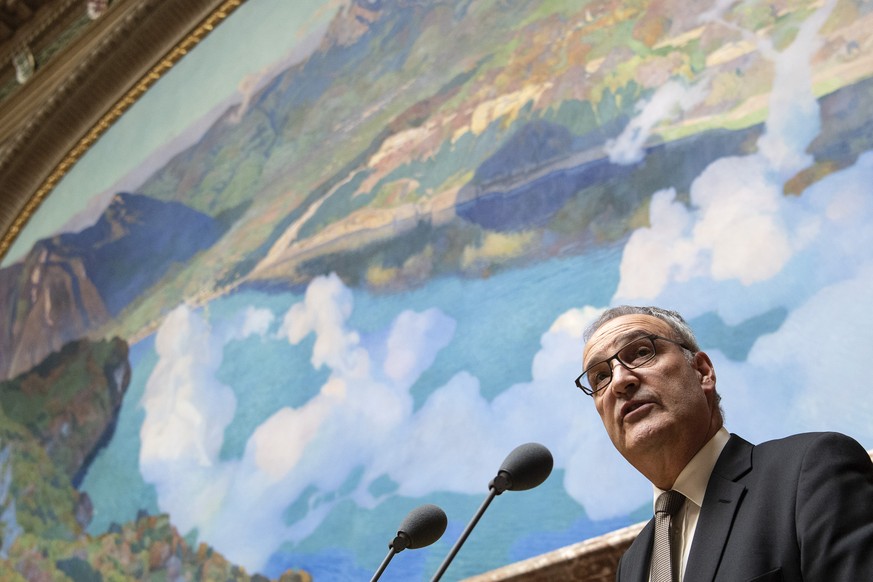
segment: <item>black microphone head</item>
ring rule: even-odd
[[[425,504],[410,511],[399,526],[398,535],[393,546],[397,552],[405,548],[416,549],[430,545],[439,539],[446,530],[448,521],[445,512],[438,506],[431,504]],[[396,543],[399,538],[404,538],[405,545]]]
[[[554,461],[551,453],[545,446],[534,442],[521,445],[514,449],[505,459],[498,472],[498,477],[491,483],[501,494],[502,490],[509,490],[518,491],[531,489],[541,484],[551,473]]]

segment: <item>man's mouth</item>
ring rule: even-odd
[[[639,400],[634,400],[625,403],[622,407],[620,413],[622,421],[629,415],[641,407],[651,403],[649,401]]]

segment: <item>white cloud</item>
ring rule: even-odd
[[[645,156],[645,145],[654,128],[663,121],[673,121],[703,101],[707,95],[708,83],[702,82],[690,87],[678,81],[669,81],[657,89],[648,100],[637,105],[638,113],[616,139],[607,141],[605,149],[612,163],[627,165],[641,161]]]
[[[453,377],[448,383],[431,394],[422,408],[396,431],[398,439],[383,455],[375,459],[370,471],[386,474],[399,485],[398,494],[420,497],[436,491],[452,491],[464,493],[479,493],[487,490],[487,483],[496,467],[490,467],[486,460],[500,452],[494,448],[494,433],[497,429],[488,403],[480,394],[478,380],[464,373]]]
[[[673,191],[657,192],[652,199],[649,227],[639,229],[632,234],[626,246],[621,265],[621,280],[616,293],[616,301],[651,301],[661,296],[672,281],[686,282],[695,277],[709,278],[718,281],[735,280],[746,286],[769,280],[781,272],[796,253],[806,247],[817,230],[818,217],[806,210],[804,202],[782,195],[782,183],[776,182],[765,159],[758,154],[741,157],[726,157],[713,162],[691,183],[691,207],[675,200]]]
[[[279,334],[287,338],[290,343],[297,344],[310,333],[315,333],[316,341],[312,356],[312,364],[316,369],[326,365],[331,368],[349,371],[367,365],[366,355],[356,349],[360,341],[358,334],[345,328],[345,321],[352,312],[353,300],[350,290],[344,287],[338,276],[333,274],[327,277],[321,277],[314,279],[307,289],[304,301],[293,306],[285,315]],[[357,374],[367,374],[366,369],[358,369]]]
[[[240,97],[241,101],[233,112],[227,119],[230,124],[238,124],[246,113],[252,100],[263,83],[275,74],[274,67],[270,66],[262,69],[256,72],[245,75],[240,81],[237,86],[237,91]]]
[[[232,390],[218,382],[214,376],[220,362],[222,345],[213,338],[210,330],[201,317],[183,305],[168,315],[157,334],[155,346],[159,359],[147,383],[141,403],[146,413],[140,432],[140,468],[144,479],[157,485],[161,510],[173,510],[175,523],[184,531],[207,518],[214,497],[221,497],[225,477],[218,465],[218,456],[223,439],[223,432],[233,418],[236,402]],[[164,478],[183,469],[186,475],[169,485]]]
[[[873,401],[870,397],[864,364],[869,360],[873,343],[873,310],[871,306],[870,291],[873,287],[873,262],[868,262],[859,271],[857,277],[846,280],[824,289],[791,315],[781,336],[766,339],[778,343],[787,354],[786,368],[796,370],[796,374],[803,378],[792,415],[807,428],[839,430],[849,433],[866,443],[873,444]],[[765,340],[760,349],[765,350],[768,346]]]
[[[770,167],[784,178],[789,177],[812,162],[812,156],[805,151],[808,144],[818,135],[820,128],[819,108],[812,84],[811,60],[824,41],[817,34],[835,7],[836,0],[828,0],[802,23],[793,42],[782,52],[775,51],[770,40],[754,36],[762,54],[774,62],[775,72],[769,102],[769,113],[765,132],[758,142],[759,153],[767,159]]]
[[[700,254],[705,254],[709,260],[709,276],[716,280],[736,279],[746,285],[771,278],[781,270],[790,258],[795,247],[804,241],[794,241],[782,218],[782,207],[791,205],[792,201],[783,198],[780,186],[771,182],[768,175],[768,168],[759,156],[723,158],[711,164],[693,183],[691,189],[691,202],[698,210],[690,241]]]
[[[617,298],[649,298],[657,296],[674,276],[685,281],[697,270],[700,260],[696,246],[690,238],[690,230],[693,223],[690,211],[682,204],[675,202],[675,189],[657,191],[651,199],[650,208],[651,228],[640,228],[633,233],[625,247],[620,268],[620,282],[616,294]]]
[[[213,379],[221,358],[221,345],[216,345],[202,319],[182,305],[169,314],[157,335],[155,346],[160,359],[148,382],[141,403],[147,414],[141,432],[142,443],[141,461],[144,466],[166,459],[189,459],[202,467],[211,465],[217,457],[224,429],[232,418],[236,404],[233,392]]]
[[[453,321],[445,325],[440,325],[439,320],[444,317],[438,309],[430,309],[422,313],[405,311],[398,316],[387,341],[387,357],[384,363],[384,371],[391,380],[401,386],[408,386],[424,371],[431,366],[436,355],[436,350],[426,350],[425,346],[430,345],[439,350],[446,346],[454,333],[455,325]],[[429,352],[432,357],[427,359],[421,359],[421,354]]]
[[[262,336],[266,335],[275,318],[274,314],[269,309],[258,309],[250,306],[245,310],[244,321],[240,329],[241,337],[244,338],[253,335],[257,335]]]
[[[246,453],[254,461],[253,465],[273,483],[288,475],[298,464],[305,450],[311,443],[324,423],[331,413],[331,407],[340,403],[345,395],[344,387],[340,387],[324,392],[299,409],[287,407],[280,409],[256,429],[249,439]]]

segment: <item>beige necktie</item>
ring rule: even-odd
[[[652,582],[678,582],[679,578],[678,553],[678,545],[672,522],[672,518],[678,511],[686,499],[681,493],[671,490],[662,493],[655,502],[655,522],[654,541],[652,559]]]

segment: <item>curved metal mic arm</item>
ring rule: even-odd
[[[377,582],[395,554],[400,552],[411,546],[411,540],[407,534],[399,531],[397,535],[389,544],[389,551],[385,558],[375,573],[370,582]]]
[[[478,522],[493,499],[502,492],[490,485],[488,495],[451,550],[430,582],[437,582],[441,578],[459,550]]]
[[[546,447],[538,443],[527,443],[516,448],[507,456],[497,474],[489,484],[489,491],[488,495],[451,550],[430,582],[438,582],[453,559],[494,498],[507,490],[526,490],[538,486],[548,477],[553,467],[553,457]]]
[[[385,570],[396,552],[393,547],[389,543],[389,551],[385,558],[371,579],[371,582],[377,582]]]

